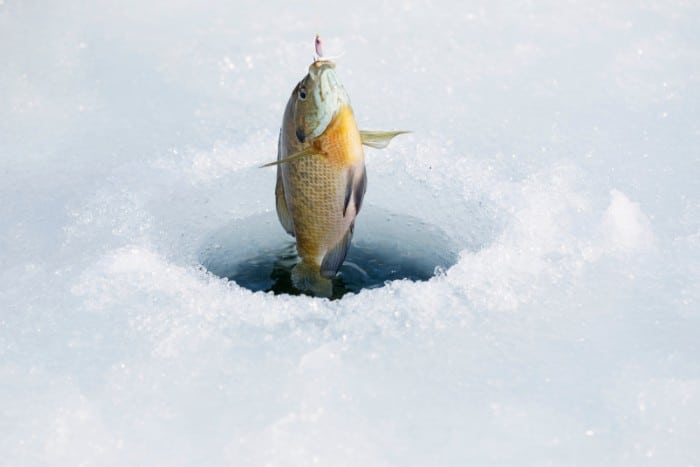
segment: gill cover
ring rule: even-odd
[[[307,75],[297,86],[294,91],[294,120],[296,137],[301,143],[315,139],[322,134],[331,122],[339,108],[345,104],[349,104],[349,99],[344,89],[338,80],[334,69],[335,65],[332,61],[324,60],[318,60],[311,64]]]

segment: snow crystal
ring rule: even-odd
[[[5,465],[697,465],[700,461],[700,311],[700,166],[698,5],[692,2],[514,2],[506,3],[357,2],[351,7],[325,2],[303,6],[280,2],[78,2],[0,2],[0,281],[0,451]],[[356,227],[357,246],[382,246],[394,256],[434,260],[438,273],[419,282],[400,277],[330,300],[252,290],[226,278],[225,268],[285,247],[289,240],[274,219],[274,171],[257,168],[276,157],[277,134],[288,95],[309,66],[315,32],[323,36],[325,53],[338,55],[337,68],[362,129],[411,130],[382,151],[367,149],[368,191]],[[374,228],[384,212],[411,222],[391,231]]]

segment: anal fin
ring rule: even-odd
[[[275,189],[276,203],[276,210],[280,223],[288,234],[295,236],[294,229],[294,224],[286,202],[284,188],[281,174],[278,168],[277,180]]]

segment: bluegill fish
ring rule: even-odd
[[[267,165],[277,165],[276,208],[279,220],[285,230],[296,239],[297,252],[301,260],[292,271],[292,282],[297,289],[328,298],[332,295],[332,279],[336,274],[346,256],[353,234],[355,219],[361,208],[367,185],[363,145],[379,148],[385,147],[393,137],[404,132],[383,132],[359,131],[347,93],[337,78],[334,62],[318,58],[310,66],[307,74],[295,87],[287,103],[279,136],[277,161]]]

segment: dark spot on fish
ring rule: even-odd
[[[367,179],[366,171],[364,169],[358,182],[357,186],[354,191],[354,196],[353,196],[356,209],[356,212],[359,213],[361,208],[364,196],[366,191]]]
[[[344,201],[343,212],[343,216],[345,216],[352,194],[353,190],[354,176],[354,169],[350,168],[347,179],[346,189]]]
[[[305,135],[302,129],[297,128],[296,131],[296,135],[299,142],[303,143],[305,140]]]

